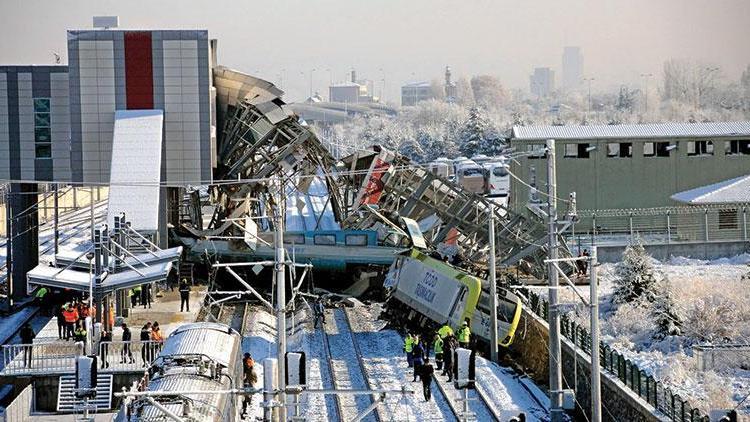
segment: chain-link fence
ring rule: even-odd
[[[748,241],[750,233],[750,204],[733,204],[720,207],[716,206],[706,207],[674,207],[602,210],[579,210],[578,214],[580,219],[571,230],[574,243],[600,244],[637,236],[647,242],[672,243],[704,241]]]
[[[640,368],[633,362],[609,346],[600,342],[599,350],[601,367],[605,371],[616,377],[635,393],[673,421],[686,422],[710,422],[709,417],[693,406],[684,398]],[[561,334],[573,343],[590,357],[592,348],[591,337],[588,329],[564,315],[561,318]],[[549,305],[546,299],[531,291],[523,290],[524,294],[529,298],[528,309],[546,321],[549,315]]]

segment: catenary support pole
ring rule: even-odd
[[[489,216],[489,242],[490,248],[488,268],[490,285],[490,318],[491,322],[490,327],[490,340],[491,360],[496,363],[498,359],[498,337],[497,292],[496,269],[495,232],[494,228],[495,222],[494,213],[495,209],[494,202],[490,199],[488,208]]]
[[[591,313],[590,318],[591,344],[591,407],[592,422],[601,422],[600,358],[599,324],[598,307],[599,302],[596,270],[597,260],[597,247],[593,245],[589,261],[590,283],[590,309]]]
[[[55,184],[54,187],[54,255],[55,266],[57,261],[57,255],[59,252],[59,197],[58,193],[59,188],[59,184]]]
[[[553,261],[548,264],[549,304],[549,362],[550,414],[552,422],[562,422],[564,418],[564,412],[562,406],[562,377],[560,331],[560,323],[558,305],[558,293],[557,289],[559,284],[557,271],[554,261],[558,259],[557,240],[556,180],[555,149],[555,141],[550,139],[546,141],[548,157],[547,175],[548,213],[549,235],[548,244],[548,257]]]
[[[286,287],[285,278],[285,256],[283,242],[283,232],[284,228],[281,201],[281,195],[278,195],[275,209],[274,220],[275,260],[275,276],[277,299],[276,307],[277,327],[277,343],[278,348],[277,357],[278,361],[277,365],[278,383],[278,400],[280,405],[279,418],[279,422],[285,422],[287,414],[286,403],[286,395],[285,391],[286,385],[285,365],[286,343],[286,335],[285,306],[286,302],[285,291]],[[283,189],[283,184],[280,180],[279,185],[279,190]]]

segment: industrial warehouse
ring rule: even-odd
[[[372,421],[431,420],[554,421],[575,420],[694,421],[737,420],[737,408],[704,409],[639,366],[642,362],[611,344],[610,319],[613,275],[633,250],[669,267],[675,260],[732,261],[749,253],[750,121],[513,126],[484,154],[450,155],[418,161],[401,145],[385,142],[350,149],[332,141],[335,124],[396,118],[436,99],[436,83],[410,82],[401,87],[401,106],[379,102],[375,84],[350,70],[344,83],[330,82],[329,101],[317,101],[311,83],[308,101],[288,103],[280,86],[250,71],[221,64],[220,41],[205,29],[121,29],[117,16],[95,16],[92,28],[66,30],[67,65],[55,54],[57,64],[0,66],[0,178],[3,182],[4,258],[0,273],[3,360],[0,367],[2,420],[149,421]],[[748,344],[708,341],[694,345],[698,367],[744,368]],[[452,108],[457,89],[447,66],[444,101]]]

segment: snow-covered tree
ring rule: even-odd
[[[508,95],[498,78],[490,75],[479,75],[472,77],[470,82],[475,102],[479,106],[488,109],[493,109],[504,105],[507,101]]]
[[[482,109],[478,107],[471,107],[468,118],[457,134],[458,138],[457,142],[460,152],[465,156],[470,157],[476,154],[497,155],[502,152],[504,145],[504,140]]]
[[[623,254],[623,261],[617,265],[612,298],[613,302],[618,304],[635,302],[636,301],[653,302],[658,292],[658,277],[654,266],[650,257],[639,240],[627,246]]]
[[[670,281],[665,275],[657,284],[658,291],[653,300],[651,311],[651,315],[654,320],[656,327],[654,335],[655,339],[663,339],[669,336],[675,335],[679,335],[681,331],[682,320],[678,313],[674,298],[672,286]]]

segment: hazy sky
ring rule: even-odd
[[[440,79],[445,65],[451,65],[455,76],[484,73],[498,76],[506,87],[528,89],[528,76],[536,65],[555,68],[558,85],[561,80],[560,68],[563,45],[579,45],[583,49],[585,74],[596,78],[592,89],[613,87],[620,82],[638,84],[642,73],[660,74],[663,61],[671,57],[700,59],[720,66],[727,78],[737,79],[750,60],[750,0],[460,0],[271,0],[267,1],[169,0],[0,0],[0,64],[52,63],[52,51],[59,51],[67,63],[65,29],[90,28],[92,15],[119,15],[121,28],[208,28],[211,37],[219,39],[219,62],[278,83],[284,68],[282,88],[287,92],[287,100],[297,100],[307,95],[310,69],[314,68],[312,89],[327,93],[328,80],[341,81],[353,65],[360,76],[376,80],[376,92],[381,92],[384,72],[387,100],[395,100],[404,81]]]

